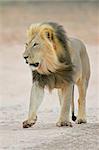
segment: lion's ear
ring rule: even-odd
[[[54,39],[54,35],[53,30],[52,28],[44,27],[42,30],[41,34],[46,38],[51,41],[55,40]]]
[[[42,38],[46,39],[44,40],[49,40],[52,44],[54,48],[56,48],[55,43],[55,35],[53,29],[49,27],[45,27],[41,30],[41,34]]]
[[[55,40],[54,39],[54,36],[52,31],[46,31],[45,33],[47,38],[51,41]]]

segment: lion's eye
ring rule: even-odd
[[[34,47],[38,45],[38,43],[34,43],[33,46]]]

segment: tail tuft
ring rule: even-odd
[[[74,122],[77,118],[74,114],[74,86],[73,84],[72,96],[72,105],[71,103],[72,109],[72,119]]]
[[[72,120],[75,121],[76,121],[77,117],[73,114],[75,113],[72,113]]]

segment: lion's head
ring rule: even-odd
[[[29,28],[27,32],[27,41],[24,54],[23,55],[26,60],[26,63],[28,63],[33,71],[36,70],[38,73],[43,74],[49,74],[54,73],[58,70],[70,67],[71,63],[71,62],[67,46],[67,41],[68,39],[63,28],[59,25],[55,23],[49,22],[48,23],[34,24],[32,24]]]

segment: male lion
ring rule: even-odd
[[[23,122],[23,127],[26,128],[30,127],[36,123],[37,119],[37,111],[43,99],[44,91],[44,87],[48,87],[50,91],[55,88],[57,88],[60,102],[60,106],[61,106],[59,119],[56,125],[60,127],[61,126],[72,126],[69,115],[70,115],[70,106],[72,101],[72,120],[77,122],[78,124],[85,123],[86,123],[86,113],[85,109],[86,105],[86,93],[88,85],[90,74],[90,70],[89,59],[84,45],[80,40],[73,38],[68,38],[62,26],[52,22],[43,22],[45,23],[36,24],[32,24],[29,28],[27,32],[27,40],[25,51],[23,55],[26,60],[26,63],[28,63],[32,71],[33,81],[32,90],[31,88],[30,105],[28,118],[27,120]],[[76,84],[78,88],[79,93],[78,106],[78,113],[77,120],[75,115],[74,114],[74,97],[73,99],[74,91],[74,84]]]

